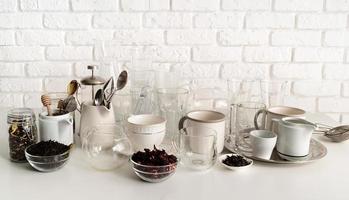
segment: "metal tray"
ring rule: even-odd
[[[310,148],[308,156],[301,160],[295,160],[289,161],[291,160],[286,160],[280,157],[275,148],[270,159],[269,160],[265,159],[263,159],[252,156],[250,152],[237,152],[228,145],[225,146],[229,151],[238,153],[246,157],[250,158],[254,160],[270,163],[283,164],[299,164],[312,162],[320,159],[327,155],[327,149],[323,144],[318,141],[314,139],[311,139],[310,144]]]

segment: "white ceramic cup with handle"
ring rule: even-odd
[[[210,110],[196,110],[188,113],[183,117],[181,119],[178,126],[179,130],[180,130],[186,127],[206,127],[215,130],[217,135],[217,151],[218,153],[222,152],[224,147],[225,125],[225,115],[222,113],[216,111]],[[199,134],[203,135],[207,135],[210,133],[205,133],[205,131],[203,130],[208,130],[210,129],[202,129],[203,131]]]
[[[263,159],[269,160],[271,156],[277,140],[277,135],[274,133],[270,131],[266,130],[254,130],[249,133],[250,137],[252,151],[252,155],[255,157]]]
[[[280,120],[284,117],[294,117],[301,118],[305,119],[305,111],[299,108],[284,106],[276,106],[266,109],[262,109],[257,112],[254,121],[256,130],[257,129],[265,129],[270,131],[274,131],[277,135],[278,131],[278,128],[276,123],[272,123],[273,119],[277,119]],[[259,126],[257,122],[260,115],[262,115],[262,117],[266,120],[263,120],[265,123]]]
[[[40,137],[40,141],[54,140],[63,144],[68,145],[72,144],[74,142],[73,139],[73,118],[72,113],[67,113],[63,115],[52,116],[48,116],[47,113],[48,112],[44,112],[39,114],[39,123]]]

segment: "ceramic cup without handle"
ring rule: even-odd
[[[111,124],[115,123],[115,117],[114,112],[112,104],[109,109],[107,107],[103,106],[94,106],[92,102],[84,102],[81,107],[80,129],[80,137],[82,138],[87,135],[87,132],[93,127],[103,124]]]
[[[274,122],[274,124],[272,123],[273,119],[281,119],[284,117],[290,117],[305,118],[305,111],[301,109],[293,107],[283,106],[274,106],[276,107],[271,107],[267,109],[262,109],[257,112],[254,119],[255,123],[255,128],[258,129],[265,129],[271,131],[273,130],[277,135],[278,132],[278,128]],[[257,122],[258,119],[261,114],[263,119],[264,118],[265,123],[259,126]]]
[[[254,130],[249,133],[251,142],[252,154],[255,157],[264,159],[268,160],[271,156],[274,148],[276,144],[277,138],[276,134],[270,131],[264,130]]]
[[[141,115],[136,115],[132,116],[127,119],[127,125],[126,123],[127,128],[126,133],[132,144],[134,150],[137,151],[144,150],[144,148],[153,149],[154,145],[158,147],[162,142],[165,136],[166,128],[166,121],[164,117],[148,114]]]
[[[310,142],[312,134],[316,127],[316,125],[306,120],[300,118],[290,117],[285,117],[280,120],[278,119],[272,119],[278,127],[279,132],[277,142],[276,148],[280,156],[288,160],[293,159],[302,159],[302,157],[306,157],[309,153]]]
[[[49,116],[47,115],[47,111],[39,114],[39,121],[40,137],[40,141],[54,140],[55,141],[62,143],[66,145],[69,145],[73,143],[73,117],[71,113],[63,114],[65,115]]]
[[[218,153],[222,152],[224,147],[225,125],[225,115],[222,113],[216,111],[208,110],[198,110],[196,111],[192,111],[188,113],[183,117],[181,119],[179,122],[179,130],[180,130],[186,127],[206,127],[215,130],[217,135],[217,151]],[[203,135],[207,134],[205,132],[206,129],[203,129],[201,134]]]

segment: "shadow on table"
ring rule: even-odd
[[[116,173],[119,177],[123,177],[124,178],[133,180],[138,181],[140,180],[134,172],[131,165],[129,163],[125,163],[122,167],[117,170],[115,170],[115,175]]]
[[[2,159],[6,159],[9,160],[9,153],[8,142],[5,138],[1,138],[0,143],[0,156]]]

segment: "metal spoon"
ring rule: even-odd
[[[100,89],[96,92],[94,102],[95,106],[99,106],[104,105],[104,93],[103,89]]]
[[[116,91],[123,89],[126,86],[128,78],[128,74],[127,71],[122,71],[119,75],[117,81],[117,85],[116,89],[113,90],[106,101],[107,102],[107,106],[109,109],[111,101]]]

